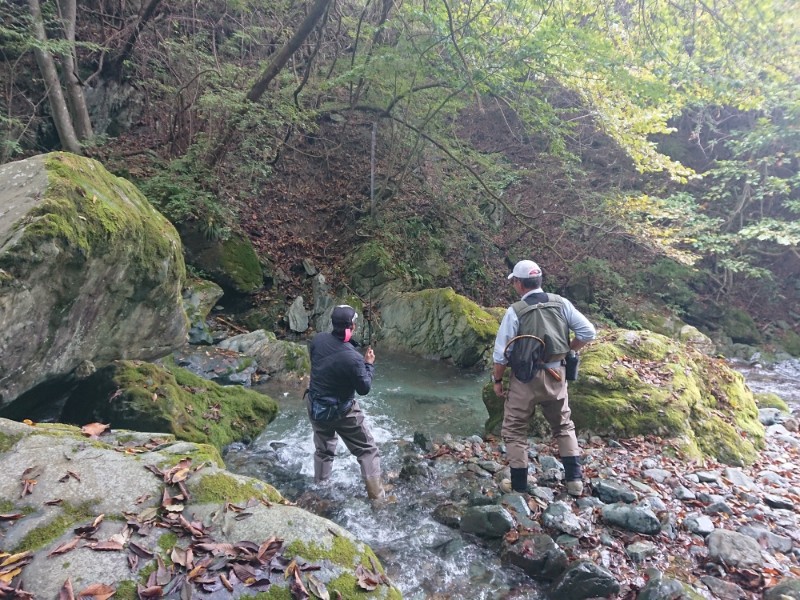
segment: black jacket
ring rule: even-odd
[[[312,398],[328,397],[338,399],[340,403],[354,398],[356,392],[360,395],[365,395],[370,391],[374,369],[372,364],[365,363],[364,359],[351,343],[342,341],[330,333],[319,333],[310,342],[311,373],[309,389]]]

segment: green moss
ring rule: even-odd
[[[222,243],[221,263],[226,272],[232,279],[237,290],[243,293],[255,292],[263,286],[263,274],[259,260],[254,248],[247,238],[240,236],[233,236]]]
[[[6,434],[0,431],[0,453],[6,452],[12,448],[23,436],[22,434]]]
[[[243,483],[230,475],[222,472],[207,474],[200,473],[199,479],[189,479],[190,490],[194,502],[203,503],[222,503],[226,502],[243,503],[253,498],[263,498],[271,502],[279,502],[283,499],[278,491],[270,485],[260,481],[253,480]]]
[[[783,412],[789,413],[790,411],[788,404],[779,396],[774,393],[756,393],[754,396],[756,403],[759,408],[776,408]]]
[[[277,414],[277,403],[268,396],[240,386],[221,386],[176,366],[172,360],[165,360],[163,366],[135,361],[117,361],[96,374],[93,380],[94,389],[83,396],[106,399],[109,390],[122,390],[113,403],[97,402],[94,408],[97,417],[117,428],[171,433],[179,439],[197,443],[208,443],[220,449],[234,441],[255,438]]]
[[[13,552],[35,551],[54,541],[63,535],[67,530],[78,522],[94,518],[93,502],[87,502],[76,507],[65,503],[61,505],[61,512],[47,523],[30,531],[15,548]]]
[[[140,583],[145,584],[151,574],[157,570],[158,566],[156,560],[153,560],[145,565],[140,569],[138,574]]]
[[[330,547],[312,542],[306,543],[296,540],[286,546],[284,554],[290,557],[299,556],[308,561],[313,561],[327,560],[347,568],[354,568],[359,564],[366,568],[371,570],[376,567],[382,573],[383,567],[372,549],[365,545],[363,551],[359,551],[357,545],[351,540],[344,536],[334,536]]]
[[[780,337],[780,342],[786,352],[796,357],[800,357],[800,335],[794,331],[788,330]]]
[[[178,535],[170,531],[164,533],[159,537],[157,541],[157,545],[164,555],[168,556],[171,551],[174,547],[178,541]]]
[[[137,587],[135,582],[131,580],[124,580],[116,584],[116,590],[114,596],[113,596],[115,600],[137,600],[138,596]]]
[[[292,600],[293,598],[290,590],[287,586],[283,586],[273,583],[266,592],[260,592],[254,596],[252,595],[246,595],[240,596],[241,600]]]

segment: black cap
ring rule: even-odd
[[[358,315],[354,308],[348,305],[339,305],[334,308],[331,317],[331,321],[334,328],[346,329],[351,327]]]

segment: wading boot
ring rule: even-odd
[[[365,480],[368,497],[371,500],[381,500],[385,499],[385,493],[380,477],[374,478],[369,478]]]
[[[579,457],[574,456],[562,457],[562,463],[564,467],[565,473],[566,490],[569,495],[575,497],[580,497],[583,492],[582,472]]]
[[[523,493],[527,493],[527,488],[528,468],[510,468],[511,487],[514,492]]]

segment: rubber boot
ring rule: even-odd
[[[514,492],[523,493],[527,493],[527,486],[528,468],[510,468],[511,487]]]
[[[572,496],[577,497],[581,496],[583,491],[582,472],[580,462],[580,458],[575,456],[570,456],[561,458],[565,473],[565,478],[567,493]]]
[[[385,497],[385,493],[380,477],[374,478],[369,478],[365,480],[365,483],[369,499],[374,500],[383,500]]]

